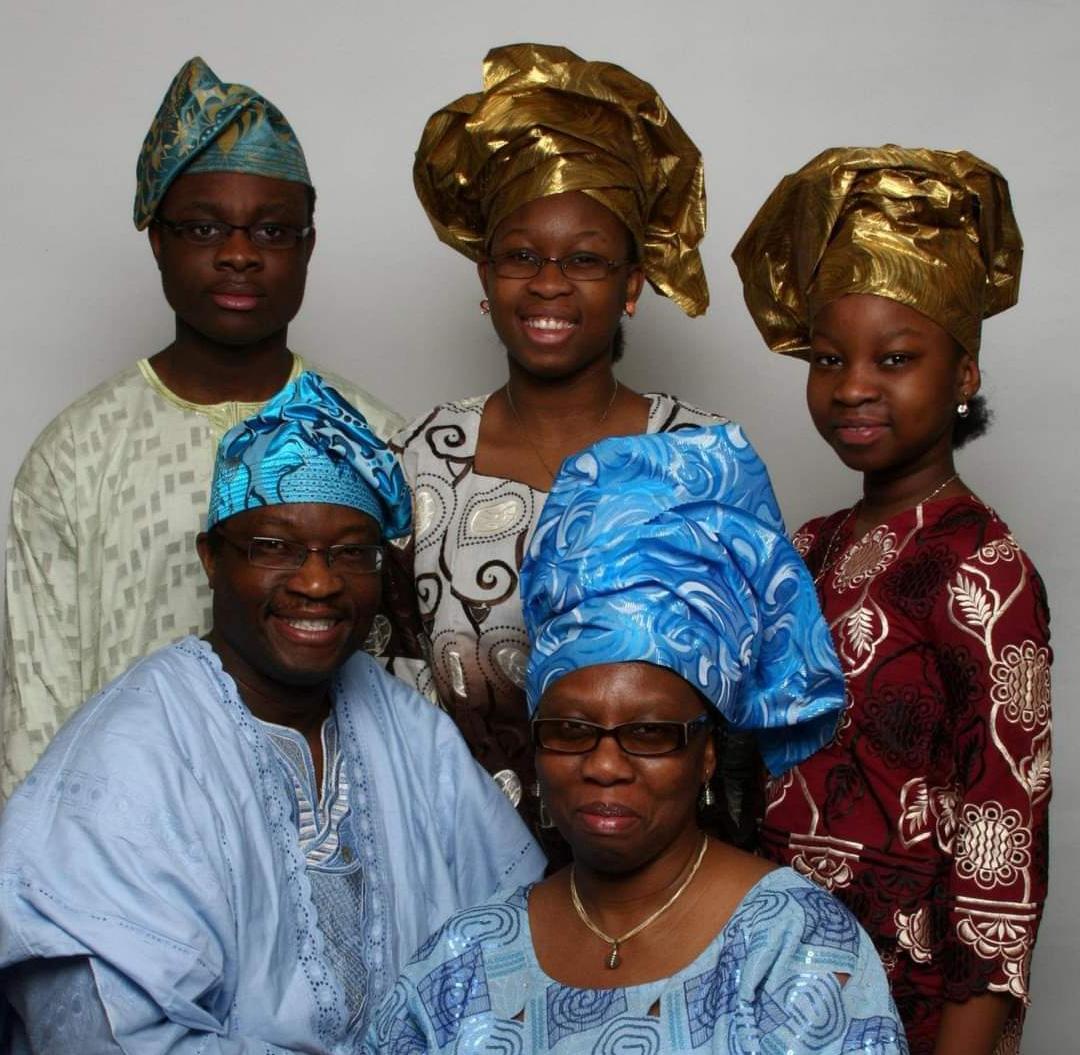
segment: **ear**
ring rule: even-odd
[[[157,265],[159,270],[161,269],[161,227],[152,221],[150,225],[147,229],[148,240]]]
[[[703,751],[703,775],[702,784],[707,783],[712,780],[717,768],[717,758],[716,753],[715,738],[711,729],[706,740],[705,747]]]
[[[317,232],[313,224],[310,233],[305,241],[305,263],[309,262],[315,247]]]
[[[489,294],[488,277],[488,271],[489,263],[486,258],[477,262],[477,270],[480,281],[485,294]]]
[[[643,292],[645,277],[643,269],[638,265],[634,265],[628,273],[626,285],[625,304],[628,314],[632,315],[638,300]]]
[[[964,351],[961,356],[957,366],[956,376],[957,380],[956,402],[966,402],[976,395],[981,386],[981,375],[977,360],[971,353]]]
[[[215,575],[217,555],[215,545],[211,542],[209,532],[200,532],[196,539],[196,546],[197,552],[204,569],[211,591],[215,586]]]

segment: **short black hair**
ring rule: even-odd
[[[312,186],[306,185],[308,204],[308,215],[307,219],[308,225],[313,224],[315,211],[316,199],[316,189]]]
[[[617,326],[612,343],[612,363],[618,363],[623,357],[625,346],[625,333],[623,323],[620,321]]]
[[[976,395],[967,400],[968,413],[964,416],[957,414],[954,421],[952,437],[952,444],[954,449],[959,449],[972,440],[982,436],[988,429],[992,421],[993,416],[987,404],[985,397],[981,395]]]

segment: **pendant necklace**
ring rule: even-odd
[[[642,931],[654,922],[673,905],[689,886],[702,864],[708,845],[708,838],[706,834],[688,875],[669,899],[657,910],[640,923],[619,937],[612,937],[599,928],[589,917],[578,895],[575,878],[575,866],[571,864],[570,879],[570,890],[572,903],[580,919],[592,933],[611,946],[611,950],[605,962],[608,969],[617,969],[621,962],[619,946]]]
[[[831,568],[830,558],[835,544],[844,528],[853,518],[862,505],[862,498],[848,510],[848,511],[834,530],[827,547],[819,572],[812,580],[816,586]],[[927,495],[918,502],[915,506],[921,506],[932,499],[951,483],[959,478],[959,473],[956,472],[940,483]],[[839,559],[839,552],[836,559]]]
[[[532,449],[538,461],[553,482],[558,474],[552,469],[544,458],[523,422],[514,402],[509,380],[504,387],[504,391],[509,409],[517,422],[526,441]],[[596,423],[597,427],[603,424],[606,420],[618,394],[620,385],[618,379],[613,379],[614,383],[611,396],[606,407]]]

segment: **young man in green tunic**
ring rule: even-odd
[[[188,633],[203,634],[209,627],[210,599],[194,544],[201,529],[216,444],[226,430],[255,411],[308,366],[287,347],[287,327],[302,303],[308,262],[315,246],[314,191],[299,141],[279,109],[251,88],[221,82],[201,58],[193,58],[175,76],[147,135],[138,159],[134,225],[146,231],[177,326],[173,343],[107,381],[65,409],[34,442],[15,481],[7,548],[4,665],[0,714],[0,802],[7,798],[72,711],[138,657]],[[325,375],[360,409],[378,434],[386,438],[400,423],[398,416],[370,395],[332,375]]]

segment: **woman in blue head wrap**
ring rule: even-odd
[[[573,850],[573,863],[543,881],[456,916],[419,950],[374,1022],[366,1050],[385,1051],[408,1036],[411,1051],[620,1052],[907,1052],[878,956],[852,915],[827,893],[787,868],[777,868],[704,833],[701,815],[716,795],[717,752],[711,732],[722,724],[754,732],[769,770],[780,774],[832,738],[843,697],[842,678],[805,568],[787,540],[764,468],[736,426],[719,426],[675,434],[607,439],[566,462],[545,507],[522,572],[524,611],[533,646],[526,680],[538,777],[546,810]]]

